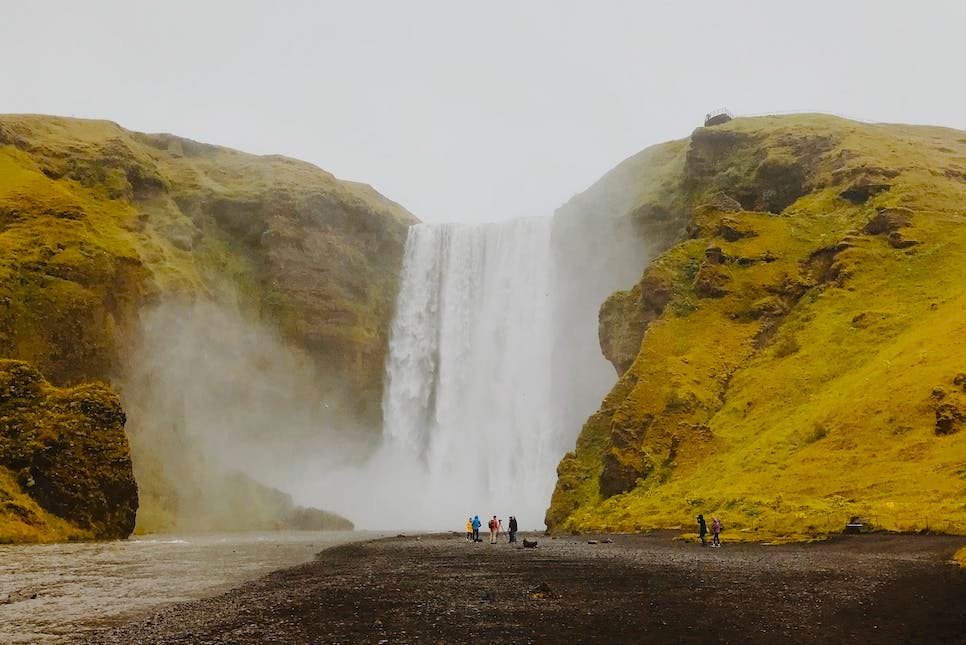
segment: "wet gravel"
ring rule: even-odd
[[[888,535],[845,536],[821,543],[774,546],[750,544],[705,548],[658,533],[644,536],[600,536],[551,539],[540,536],[536,550],[508,544],[469,543],[457,536],[398,537],[330,548],[313,562],[276,572],[216,597],[167,607],[143,619],[83,638],[86,643],[459,643],[481,638],[494,643],[843,643],[966,643],[966,570],[950,564],[951,555],[964,543],[963,537]]]

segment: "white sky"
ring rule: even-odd
[[[427,221],[484,221],[547,214],[626,157],[650,144],[687,135],[709,110],[723,105],[744,114],[787,111],[826,111],[868,120],[939,124],[966,130],[966,1],[649,2],[362,2],[46,1],[0,0],[0,112],[34,112],[110,119],[136,131],[164,131],[257,153],[279,153],[311,161],[341,177],[368,182]]]

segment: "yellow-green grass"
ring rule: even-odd
[[[91,539],[93,536],[91,532],[80,529],[74,525],[44,510],[30,497],[23,492],[14,475],[9,469],[0,466],[0,543],[53,542]]]
[[[966,547],[959,549],[954,556],[954,560],[962,567],[966,567]]]
[[[555,530],[633,530],[679,526],[690,531],[697,513],[722,517],[729,539],[809,539],[842,530],[850,517],[859,515],[886,530],[966,533],[966,428],[945,436],[936,433],[936,408],[941,400],[966,412],[966,396],[954,379],[966,370],[966,167],[966,133],[935,128],[867,125],[814,115],[737,120],[724,128],[755,138],[736,145],[730,159],[806,150],[801,141],[826,136],[823,153],[807,162],[813,180],[809,190],[777,214],[699,209],[690,216],[695,237],[668,250],[648,270],[668,273],[675,289],[663,315],[648,326],[637,359],[584,430],[575,453],[565,458],[548,518]],[[920,243],[907,249],[892,248],[885,236],[860,232],[877,208],[908,207],[911,224],[900,233]],[[638,472],[640,477],[623,492],[605,499],[599,481],[609,459],[611,472]],[[890,186],[861,205],[838,196],[858,178],[871,178]],[[692,204],[700,204],[734,166],[725,163],[690,187]],[[695,292],[695,279],[711,270],[723,275],[725,295],[710,298]],[[724,218],[755,235],[728,242],[715,229]],[[718,246],[732,261],[707,268],[703,256],[707,246]],[[777,299],[788,315],[762,316],[758,308]],[[752,261],[768,253],[771,262]]]
[[[0,357],[27,360],[56,385],[73,385],[95,379],[121,384],[138,336],[141,309],[164,300],[204,299],[241,309],[243,315],[275,329],[314,364],[328,399],[343,401],[342,418],[363,428],[378,428],[384,355],[406,229],[416,218],[368,186],[341,180],[310,164],[278,156],[257,156],[168,135],[132,133],[111,122],[33,115],[0,115]],[[179,510],[165,481],[164,466],[138,464],[148,527],[168,525]],[[148,457],[153,447],[140,438],[136,453]],[[139,418],[128,424],[136,435]]]

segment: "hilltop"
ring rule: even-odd
[[[613,294],[600,309],[600,342],[619,379],[558,467],[558,483],[545,521],[553,531],[631,531],[660,527],[691,527],[698,513],[721,516],[731,539],[802,538],[840,531],[851,516],[862,516],[884,529],[966,532],[966,189],[966,132],[934,127],[860,123],[819,114],[738,119],[647,150],[621,164],[578,199],[590,203],[619,194],[624,215],[662,244],[634,288]]]

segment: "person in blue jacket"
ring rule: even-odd
[[[482,525],[478,515],[474,515],[472,522],[472,527],[473,541],[478,543],[479,539],[479,530]]]

